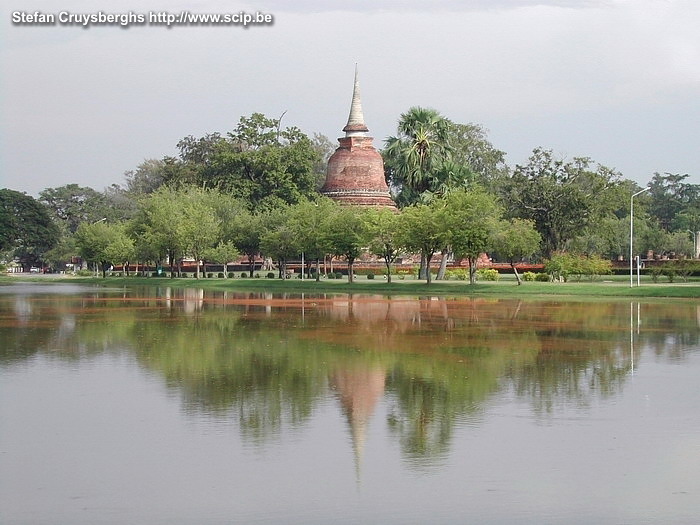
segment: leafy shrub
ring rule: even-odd
[[[551,259],[545,263],[545,271],[550,275],[553,280],[562,280],[566,283],[570,276],[575,275],[579,281],[582,276],[587,276],[591,280],[600,275],[612,273],[612,265],[611,261],[602,259],[597,255],[587,256],[564,253],[558,253],[553,255]]]
[[[343,276],[342,272],[335,272],[335,278],[338,279],[342,279],[343,277]]]
[[[231,279],[235,278],[235,274],[233,272],[229,272],[228,274],[228,278],[232,278]]]
[[[260,273],[256,273],[255,276],[255,278],[259,278],[261,277]]]
[[[367,277],[368,280],[373,280],[375,277],[376,276],[372,273],[368,273],[366,277]]]
[[[477,270],[477,277],[479,280],[490,281],[497,281],[500,279],[500,275],[497,270],[493,269],[482,268]]]
[[[550,278],[550,276],[546,273],[540,272],[536,274],[535,275],[535,281],[540,282],[549,282]]]
[[[217,277],[221,279],[224,278],[224,274],[225,273],[221,272],[217,274]]]
[[[275,277],[275,276],[274,272],[269,272],[266,274],[266,278],[269,279],[274,279]]]
[[[459,268],[457,269],[447,270],[445,274],[446,280],[461,280],[463,281],[468,280],[468,270]]]
[[[610,260],[604,259],[597,255],[587,257],[587,264],[584,264],[584,274],[588,276],[592,281],[596,276],[611,274],[612,272],[612,263]]]
[[[241,272],[240,277],[243,278],[247,278],[248,276],[249,275],[245,272]]]
[[[522,280],[530,282],[535,281],[537,275],[533,272],[527,271],[522,274]]]
[[[94,275],[94,272],[91,270],[83,269],[76,271],[76,275],[82,277],[89,277]]]
[[[545,272],[550,276],[552,280],[562,280],[566,283],[574,265],[574,262],[571,255],[564,253],[553,254],[550,260],[545,262]]]
[[[207,273],[207,278],[213,278],[213,273]]]

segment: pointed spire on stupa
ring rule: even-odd
[[[358,76],[358,69],[356,64],[355,70],[354,85],[350,112],[347,124],[343,129],[346,133],[346,137],[357,136],[364,136],[369,131],[364,121],[361,102],[360,91]]]

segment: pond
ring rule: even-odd
[[[17,284],[0,287],[0,522],[4,524],[185,524],[274,523],[297,524],[355,523],[604,524],[691,524],[700,514],[700,302],[691,300],[661,301],[530,300],[478,298],[252,294],[162,287],[113,289],[79,286]]]

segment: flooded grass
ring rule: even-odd
[[[692,280],[686,283],[656,283],[643,281],[641,286],[630,287],[627,276],[605,276],[605,280],[595,281],[558,283],[526,282],[517,287],[513,276],[506,276],[499,282],[482,282],[472,285],[463,281],[434,281],[430,284],[417,280],[397,280],[391,283],[380,280],[368,280],[359,276],[353,284],[343,280],[285,280],[260,278],[246,279],[238,278],[234,279],[157,278],[130,277],[82,278],[66,277],[52,277],[49,281],[42,277],[11,277],[0,279],[0,282],[34,281],[62,283],[68,282],[94,284],[111,287],[128,286],[148,286],[165,285],[178,288],[193,287],[214,290],[229,290],[304,293],[362,293],[388,295],[443,295],[458,296],[491,295],[506,297],[536,297],[567,296],[659,298],[700,298],[700,281]]]

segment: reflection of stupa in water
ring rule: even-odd
[[[385,386],[386,370],[377,366],[369,367],[359,365],[355,367],[336,370],[332,375],[330,381],[331,385],[339,394],[342,409],[347,419],[350,429],[354,455],[357,480],[359,482],[368,425],[374,411],[376,404],[384,392]]]

